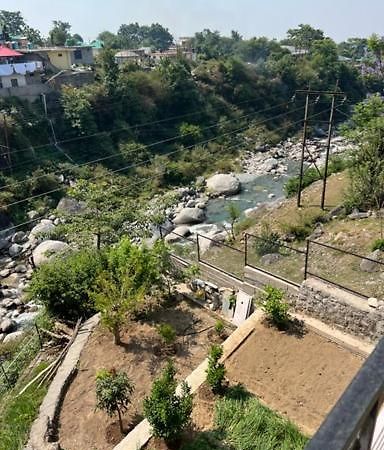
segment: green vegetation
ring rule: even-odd
[[[103,256],[95,251],[85,249],[71,253],[60,258],[56,258],[48,264],[42,265],[39,269],[34,272],[29,289],[29,296],[44,305],[48,313],[63,319],[74,320],[80,317],[88,317],[96,311],[92,300],[90,296],[90,291],[94,285],[97,277],[103,268]]]
[[[223,392],[223,382],[224,384],[226,370],[225,369],[224,363],[219,362],[219,361],[223,355],[223,350],[221,346],[217,345],[212,345],[209,352],[208,358],[208,362],[207,375],[206,380],[211,389],[213,393],[217,394]]]
[[[224,335],[225,331],[225,326],[223,320],[219,319],[220,320],[217,320],[214,327],[216,334],[220,337],[222,337]]]
[[[97,408],[105,411],[111,417],[117,413],[118,415],[121,434],[124,433],[122,418],[122,413],[126,411],[131,401],[131,396],[134,390],[134,386],[128,377],[125,372],[118,372],[113,369],[109,371],[105,369],[98,370],[96,377],[96,394],[97,402],[96,406]]]
[[[46,367],[48,363],[41,363],[31,372],[30,376],[23,381],[23,383],[18,383],[14,389],[1,399],[0,404],[0,450],[19,450],[23,448],[27,440],[31,425],[38,413],[39,408],[47,390],[46,386],[36,387],[33,389],[29,389],[19,396],[16,395],[28,381],[34,377]]]
[[[160,324],[157,328],[157,330],[164,344],[164,345],[169,346],[175,343],[177,336],[176,331],[172,325],[168,324]]]
[[[288,324],[289,320],[289,304],[283,300],[284,295],[283,291],[279,289],[272,286],[264,286],[264,291],[261,295],[257,302],[257,303],[262,309],[266,314],[268,319],[279,328],[284,328]]]
[[[177,383],[175,377],[176,371],[172,362],[169,361],[161,376],[153,384],[150,395],[144,399],[143,405],[144,415],[152,427],[154,436],[163,438],[167,442],[172,442],[176,440],[190,421],[192,410],[192,395],[190,391],[190,387],[184,382],[182,383],[180,396],[175,394]]]
[[[238,222],[241,215],[241,212],[238,206],[234,202],[230,202],[226,208],[230,218],[230,222],[231,238],[234,241],[236,238],[235,230],[235,226]]]
[[[308,439],[300,433],[297,427],[263,405],[255,398],[242,389],[231,388],[227,395],[217,400],[215,406],[214,430],[208,432],[200,433],[198,437],[191,443],[184,446],[182,450],[217,450],[229,447],[234,450],[303,450]]]
[[[377,239],[373,244],[371,248],[373,250],[371,251],[379,250],[384,251],[384,239]]]
[[[267,223],[263,223],[262,229],[260,234],[260,238],[255,238],[253,246],[255,251],[258,256],[262,256],[267,254],[278,253],[280,248],[280,238],[279,234],[271,230],[271,229]]]

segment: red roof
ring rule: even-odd
[[[23,54],[16,51],[7,47],[4,47],[0,46],[0,57],[11,57],[22,56]]]

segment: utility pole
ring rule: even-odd
[[[45,93],[41,93],[41,97],[43,105],[45,116],[48,117],[48,112],[47,108],[46,95]]]
[[[12,165],[11,154],[9,144],[8,130],[7,117],[5,111],[3,114],[3,124],[5,141],[5,145],[7,153],[7,158],[8,164],[11,172],[12,174]]]
[[[306,145],[307,139],[308,115],[309,103],[309,98],[312,96],[317,96],[318,98],[322,95],[331,95],[332,99],[330,115],[328,122],[327,148],[326,153],[326,157],[323,178],[323,185],[321,203],[321,208],[324,209],[328,167],[330,151],[330,147],[332,134],[335,105],[336,96],[343,96],[345,99],[345,93],[337,91],[338,84],[337,82],[335,91],[321,91],[306,89],[308,90],[297,90],[295,95],[298,94],[306,94],[306,101],[304,121],[303,142],[302,147],[300,167],[299,186],[297,197],[297,206],[301,208],[301,193],[303,185],[303,179],[305,172],[304,168],[305,158],[305,152],[307,151],[310,156],[312,156],[308,150]],[[321,175],[319,170],[314,161],[313,162],[320,176]]]

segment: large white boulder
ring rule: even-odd
[[[239,180],[236,176],[229,174],[217,174],[207,179],[206,183],[208,192],[217,195],[234,195],[238,193],[241,188],[241,184]]]
[[[177,215],[174,220],[174,223],[177,225],[187,224],[200,223],[204,221],[206,217],[205,214],[204,210],[203,210],[199,208],[183,208]]]
[[[189,235],[190,233],[190,228],[186,225],[182,225],[177,227],[171,233],[167,234],[165,238],[165,242],[170,243],[176,242]]]
[[[35,239],[41,235],[45,234],[49,234],[51,232],[55,229],[55,225],[50,220],[44,219],[31,230],[29,238],[31,239]]]
[[[84,210],[86,206],[84,202],[81,202],[73,198],[69,197],[63,197],[59,202],[56,208],[59,212],[70,214],[76,214],[83,211]]]
[[[58,253],[62,253],[69,249],[69,244],[59,241],[48,240],[43,242],[36,247],[33,252],[33,258],[34,264],[38,267],[56,257]]]

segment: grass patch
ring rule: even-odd
[[[210,450],[229,448],[235,450],[302,450],[309,439],[302,435],[296,426],[261,404],[255,397],[244,392],[239,395],[229,395],[217,401],[215,407],[215,430],[207,433],[202,433],[191,443],[183,447],[183,450],[195,450],[199,449]]]
[[[27,440],[32,423],[37,415],[39,407],[47,391],[47,387],[43,386],[39,388],[33,386],[20,396],[16,397],[17,393],[24,387],[20,383],[0,401],[0,450],[19,450],[23,448]],[[25,384],[45,368],[49,364],[45,362],[38,365],[27,380],[25,380]]]

